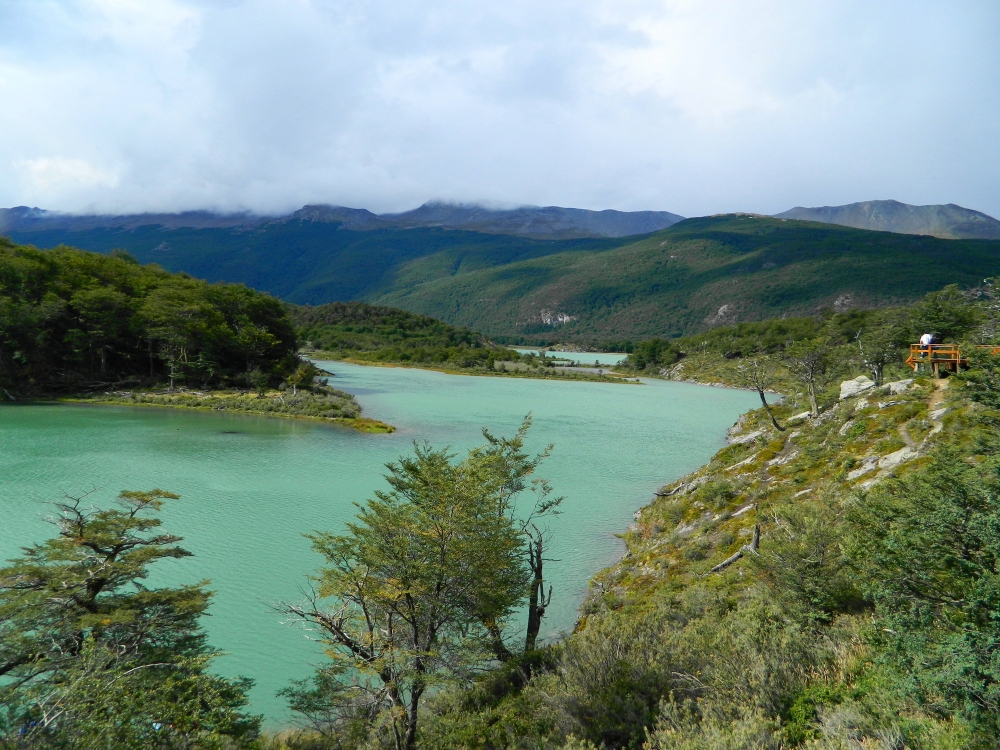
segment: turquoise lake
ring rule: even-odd
[[[464,451],[482,442],[481,428],[510,435],[529,411],[535,417],[528,447],[538,451],[553,442],[553,454],[541,472],[565,498],[563,512],[548,523],[554,540],[546,570],[555,593],[542,630],[548,638],[571,629],[590,576],[619,557],[623,548],[617,537],[659,486],[703,464],[724,443],[725,429],[758,398],[750,392],[659,381],[636,385],[462,376],[404,368],[365,367],[329,362],[319,364],[335,374],[333,385],[357,395],[366,415],[397,426],[392,435],[368,435],[312,422],[164,409],[61,405],[13,405],[0,407],[0,558],[16,556],[20,547],[52,536],[44,517],[52,514],[51,501],[92,491],[87,502],[106,507],[120,490],[162,488],[182,495],[162,511],[165,531],[181,535],[194,557],[158,563],[153,585],[209,579],[216,595],[205,623],[212,643],[229,654],[215,663],[219,672],[255,678],[251,709],[264,714],[271,726],[289,720],[284,702],[274,694],[292,679],[305,677],[323,657],[303,629],[282,623],[272,606],[281,601],[299,601],[307,576],[322,563],[301,534],[315,529],[337,531],[374,489],[384,486],[384,464],[409,451],[415,439]]]
[[[546,356],[550,357],[570,360],[578,364],[585,365],[601,364],[608,365],[616,365],[625,359],[628,355],[624,353],[558,351],[551,352],[546,352]],[[515,351],[523,354],[538,353],[538,349],[521,348],[515,347]]]

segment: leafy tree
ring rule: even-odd
[[[890,320],[890,322],[858,330],[855,337],[862,362],[869,373],[876,386],[880,386],[883,381],[885,367],[900,360],[900,342],[904,337],[901,326]]]
[[[1000,409],[1000,357],[987,351],[973,349],[966,354],[968,369],[958,374],[959,379],[964,382],[964,391],[971,399],[994,409]]]
[[[982,310],[969,299],[954,283],[938,291],[929,293],[913,307],[912,316],[913,335],[917,336],[926,332],[932,333],[938,341],[959,341],[977,329],[985,319]]]
[[[633,350],[626,359],[623,365],[637,370],[656,369],[667,367],[677,362],[681,357],[680,351],[676,344],[659,338],[653,338],[634,345]]]
[[[527,421],[513,439],[497,438],[486,432],[488,443],[456,463],[448,452],[417,444],[413,455],[388,466],[389,491],[377,491],[342,535],[315,533],[309,537],[328,563],[317,578],[318,589],[305,604],[286,606],[286,611],[320,629],[334,663],[286,692],[295,708],[305,711],[319,727],[356,727],[359,717],[384,730],[395,748],[415,747],[420,703],[427,691],[447,681],[466,679],[474,666],[509,654],[501,635],[514,610],[530,595],[540,621],[541,566],[534,570],[528,563],[527,542],[537,543],[533,520],[555,509],[558,499],[549,499],[545,482],[533,483],[540,499],[525,520],[516,521],[514,499],[529,483],[528,477],[547,452],[532,459],[522,452]],[[530,646],[537,635],[537,623],[528,628]],[[330,608],[320,604],[325,597],[333,602]]]
[[[1000,460],[994,455],[971,467],[954,448],[941,451],[927,468],[905,479],[884,482],[853,507],[850,518],[853,530],[848,549],[859,570],[858,580],[875,603],[877,618],[873,639],[886,660],[900,672],[900,685],[932,713],[958,716],[996,736],[1000,704],[1000,508]]]
[[[226,680],[206,673],[207,664],[215,655],[198,623],[211,597],[201,584],[151,590],[143,585],[150,565],[158,560],[189,556],[175,536],[156,532],[161,522],[148,514],[161,508],[163,500],[178,497],[156,489],[147,492],[123,492],[112,510],[85,510],[82,497],[57,504],[57,537],[24,549],[24,555],[0,571],[0,737],[21,747],[68,748],[215,748],[230,740],[236,748],[255,738],[259,719],[240,714],[249,680]]]

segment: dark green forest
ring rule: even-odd
[[[104,253],[121,247],[140,260],[213,281],[241,282],[290,302],[315,305],[356,300],[395,307],[473,329],[501,342],[541,345],[567,341],[589,344],[660,337],[674,338],[740,322],[816,314],[826,306],[840,312],[910,303],[950,282],[968,288],[1000,272],[1000,241],[948,240],[741,214],[687,219],[665,230],[638,237],[547,241],[492,234],[427,228],[354,231],[333,223],[295,221],[266,224],[255,230],[142,228],[20,233],[16,239],[41,245],[65,243]]]
[[[144,263],[156,263],[171,271],[182,271],[203,279],[245,284],[292,303],[316,305],[334,301],[369,300],[401,284],[411,284],[439,276],[502,265],[552,253],[604,249],[621,245],[623,239],[534,240],[515,236],[432,228],[358,230],[344,229],[338,222],[291,221],[268,223],[254,229],[164,229],[156,225],[127,230],[103,228],[80,231],[53,230],[11,233],[12,239],[46,248],[63,244],[103,253],[122,248]],[[416,275],[407,281],[410,266],[414,266]]]
[[[377,362],[447,366],[461,369],[470,368],[493,369],[496,362],[521,360],[521,356],[516,351],[494,345],[475,331],[453,327],[433,318],[386,307],[374,306],[359,302],[337,303],[315,306],[288,306],[288,313],[305,347],[338,357]]]
[[[0,384],[9,395],[89,391],[113,387],[170,382],[207,387],[239,385],[249,387],[276,383],[298,367],[296,334],[280,301],[238,284],[209,284],[182,274],[172,274],[154,266],[140,266],[128,253],[97,254],[64,247],[45,251],[0,239]]]

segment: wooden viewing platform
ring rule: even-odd
[[[916,372],[920,371],[920,365],[927,365],[934,376],[938,377],[942,369],[953,372],[958,372],[961,367],[966,365],[967,361],[961,354],[959,344],[933,344],[926,346],[919,344],[911,344],[909,354],[905,361],[908,366]],[[990,350],[991,355],[1000,353],[1000,346],[988,345],[977,345],[975,349]]]

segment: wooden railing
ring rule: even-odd
[[[960,346],[956,344],[933,344],[929,345],[911,344],[909,354],[905,361],[913,370],[918,371],[921,365],[927,365],[936,377],[942,369],[958,372],[961,367],[966,365],[966,360],[961,353]],[[978,345],[974,348],[981,350],[989,350],[991,354],[1000,354],[1000,346],[988,345]]]

